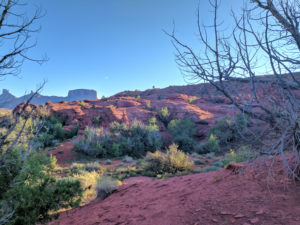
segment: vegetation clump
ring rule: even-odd
[[[146,157],[148,164],[145,169],[148,170],[156,174],[162,174],[167,173],[174,174],[178,172],[188,171],[192,169],[193,163],[184,152],[178,150],[178,146],[175,144],[171,144],[166,152],[166,153],[159,151],[152,153],[149,152]]]
[[[189,104],[194,104],[197,99],[197,97],[193,96],[189,98],[188,101]]]
[[[211,134],[207,142],[205,143],[201,143],[196,149],[198,153],[203,154],[212,152],[213,153],[218,153],[220,151],[219,142],[217,138],[214,134]]]
[[[83,107],[84,105],[85,107],[85,102],[83,101],[81,101],[80,100],[79,105]]]
[[[44,124],[37,138],[41,148],[52,146],[59,142],[73,137],[76,136],[79,128],[77,124],[72,130],[68,131],[64,130],[63,126],[65,123],[66,118],[61,118],[51,115],[51,116],[44,118]]]
[[[196,133],[196,128],[194,123],[188,118],[187,119],[181,120],[177,119],[173,120],[172,119],[168,125],[168,130],[172,137],[173,142],[177,144],[182,151],[186,152],[190,152],[194,151],[194,150],[196,143],[194,136]]]
[[[210,152],[219,153],[227,151],[234,145],[243,144],[243,137],[247,135],[247,127],[249,127],[251,122],[249,117],[246,115],[241,113],[237,113],[234,118],[229,118],[231,117],[226,116],[217,122],[216,125],[211,128],[208,133],[209,137],[208,141],[197,146],[197,152],[203,154]]]
[[[164,126],[167,126],[171,119],[170,116],[170,114],[167,107],[162,107],[158,112],[158,116],[161,121],[166,125]]]
[[[254,151],[250,151],[252,150],[247,146],[243,146],[236,150],[231,149],[229,153],[226,153],[223,160],[224,166],[228,165],[231,162],[241,162],[254,160],[257,157]]]
[[[7,158],[0,170],[0,217],[4,218],[10,215],[14,215],[9,220],[9,224],[34,224],[42,222],[47,222],[54,218],[58,217],[56,211],[62,208],[75,207],[79,205],[83,190],[78,180],[55,179],[51,174],[53,163],[50,158],[43,154],[38,154],[30,155],[23,163],[19,153],[19,149],[15,149]],[[14,186],[10,186],[13,182]]]
[[[117,190],[118,186],[121,185],[121,182],[112,178],[113,177],[107,176],[101,176],[97,181],[97,197],[101,198],[99,199],[104,199]]]
[[[155,125],[155,121],[153,118],[146,127],[142,122],[136,120],[129,126],[125,124],[121,124],[117,122],[113,122],[110,126],[109,131],[98,130],[98,131],[92,128],[85,129],[85,133],[84,138],[76,142],[74,146],[74,151],[82,152],[88,155],[92,155],[98,157],[118,157],[127,155],[133,157],[140,157],[146,155],[147,150],[152,152],[158,149],[162,146],[162,139],[158,131],[158,127]]]

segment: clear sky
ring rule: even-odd
[[[41,66],[31,62],[26,62],[19,77],[8,77],[0,82],[0,87],[8,89],[15,95],[20,96],[29,91],[34,90],[39,83],[45,79],[48,81],[42,93],[46,95],[56,95],[63,96],[67,95],[68,90],[82,88],[97,90],[99,98],[103,95],[109,96],[124,90],[147,89],[153,86],[161,88],[171,85],[182,85],[186,84],[174,60],[174,50],[169,37],[164,34],[162,30],[172,31],[174,20],[176,27],[176,31],[181,40],[191,44],[197,47],[196,26],[196,19],[195,12],[199,3],[201,16],[204,23],[213,22],[207,0],[65,0],[29,0],[29,2],[38,5],[47,13],[40,21],[42,29],[36,36],[38,43],[37,47],[31,51],[31,56],[41,56],[45,54],[49,57],[48,61]],[[240,6],[241,0],[223,0],[221,11],[225,20],[229,20],[231,8],[236,9]]]

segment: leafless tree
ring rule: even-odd
[[[231,101],[236,108],[254,118],[266,122],[277,136],[276,141],[268,150],[269,154],[280,154],[289,171],[295,178],[300,179],[296,170],[299,166],[300,138],[300,100],[299,96],[300,86],[300,77],[298,72],[300,68],[300,32],[299,28],[300,16],[300,0],[252,0],[244,3],[239,16],[236,11],[232,13],[234,24],[229,32],[225,32],[223,21],[219,20],[220,0],[211,0],[210,4],[213,9],[213,23],[208,25],[202,25],[200,19],[200,8],[197,12],[197,25],[200,44],[200,50],[198,51],[178,39],[174,31],[168,34],[171,38],[176,51],[176,61],[185,76],[195,82],[208,82]],[[284,153],[288,148],[295,151],[298,165],[290,166]],[[267,76],[258,76],[258,74],[272,74]]]
[[[40,26],[36,22],[43,16],[41,11],[37,8],[31,17],[28,17],[25,11],[27,4],[19,0],[0,0],[0,47],[1,51],[0,56],[0,77],[11,75],[15,75],[19,74],[21,66],[25,60],[34,61],[38,63],[44,62],[47,58],[37,59],[33,58],[28,55],[28,50],[36,46],[36,41],[32,39],[32,34],[36,33],[40,30]]]

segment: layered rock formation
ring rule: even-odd
[[[201,140],[206,137],[206,134],[210,127],[217,121],[226,115],[231,115],[236,111],[228,100],[216,92],[215,88],[201,83],[200,85],[174,86],[162,89],[151,89],[144,91],[128,91],[119,93],[112,97],[95,100],[85,100],[83,105],[81,101],[53,103],[47,103],[46,105],[51,112],[57,116],[67,118],[66,126],[69,127],[79,125],[81,131],[90,126],[108,127],[112,121],[116,121],[129,124],[136,119],[141,121],[147,124],[150,118],[155,116],[161,132],[167,134],[167,128],[160,120],[158,113],[162,107],[167,107],[170,114],[170,119],[181,119],[190,118],[196,124],[197,130],[196,136]],[[188,100],[194,99],[192,103]]]
[[[31,103],[34,104],[42,105],[46,103],[47,102],[52,102],[54,103],[64,101],[69,102],[79,100],[85,100],[87,99],[92,100],[96,100],[97,98],[97,93],[95,90],[79,89],[75,89],[77,90],[72,90],[68,92],[68,96],[64,97],[54,96],[48,96],[38,95],[32,99]],[[0,108],[12,109],[23,102],[24,102],[34,93],[32,92],[27,95],[18,98],[11,94],[7,89],[3,89],[2,93],[0,96]]]

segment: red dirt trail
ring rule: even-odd
[[[232,171],[223,169],[218,171],[190,175],[159,180],[143,177],[131,178],[125,181],[118,191],[104,200],[95,200],[87,205],[62,213],[59,219],[50,224],[73,225],[94,225],[98,224],[105,225],[129,224],[146,225],[174,225],[185,224],[196,225],[225,224],[252,225],[250,224],[267,225],[300,225],[300,184],[286,179],[286,175],[281,166],[282,162],[279,158],[272,167],[277,169],[266,181],[266,176],[269,166],[264,162],[257,162],[248,167],[242,172],[238,174],[233,174]]]

